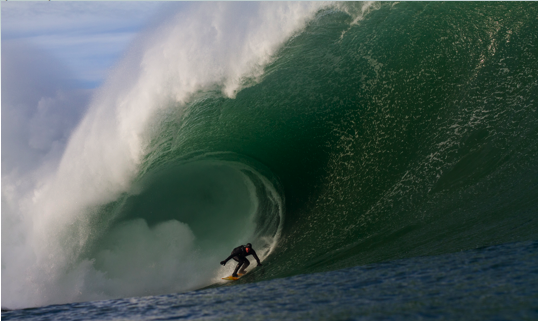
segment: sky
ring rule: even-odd
[[[137,34],[156,19],[163,7],[163,2],[25,2],[1,1],[1,12],[2,48],[14,42],[23,42],[32,46],[37,50],[46,52],[59,60],[74,73],[77,81],[84,82],[87,87],[97,87],[106,75],[108,70],[118,60]]]
[[[48,163],[53,164],[57,163],[73,130],[83,116],[94,91],[103,84],[110,71],[122,58],[143,31],[157,24],[171,11],[169,6],[186,6],[188,3],[144,2],[47,2],[27,2],[1,1],[1,68],[2,180],[12,177],[19,177],[19,184],[23,184],[22,175]]]

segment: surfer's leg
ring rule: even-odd
[[[237,277],[238,276],[237,273],[241,266],[241,264],[242,266],[244,262],[239,260],[238,261],[239,263],[237,265],[232,275],[233,277]]]
[[[239,274],[244,274],[246,273],[245,269],[250,265],[250,261],[247,259],[245,259],[243,264],[240,270],[239,269]]]

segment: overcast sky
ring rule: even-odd
[[[2,159],[2,186],[7,175],[20,177],[23,173],[30,172],[48,162],[52,164],[57,162],[72,131],[83,116],[94,89],[103,83],[109,71],[123,56],[131,44],[142,31],[159,23],[166,15],[190,4],[163,2],[89,2],[62,2],[58,1],[30,2],[1,1],[1,47]]]

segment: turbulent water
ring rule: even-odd
[[[71,139],[56,173],[37,188],[13,213],[27,211],[30,218],[14,224],[16,232],[8,231],[3,216],[2,305],[12,307],[179,292],[211,285],[232,270],[218,265],[236,245],[252,242],[265,267],[253,271],[251,282],[364,265],[383,261],[454,252],[503,243],[536,240],[538,234],[538,6],[533,3],[424,3],[426,2],[333,4],[279,3],[194,5],[188,15],[178,15],[145,39],[117,69],[95,98],[88,113]]]

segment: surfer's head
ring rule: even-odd
[[[251,249],[252,247],[251,243],[247,243],[245,247]]]

